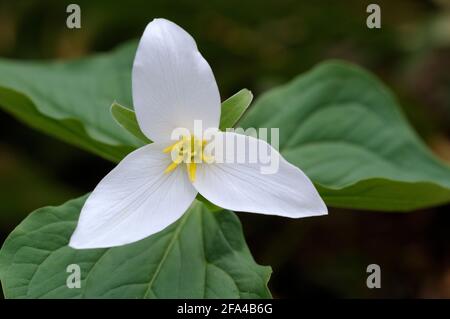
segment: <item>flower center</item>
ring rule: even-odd
[[[208,141],[198,139],[193,136],[182,136],[180,140],[169,146],[163,150],[163,153],[171,153],[172,162],[164,171],[164,173],[169,173],[175,169],[180,163],[185,163],[188,175],[191,182],[195,182],[196,174],[197,164],[204,162],[210,162],[211,158],[204,154],[205,147]]]

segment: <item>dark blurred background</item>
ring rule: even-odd
[[[8,1],[0,0],[0,56],[17,59],[61,59],[74,58],[112,49],[121,42],[140,37],[147,23],[155,17],[165,17],[182,26],[197,40],[200,49],[213,68],[223,99],[244,87],[251,89],[255,95],[287,81],[325,59],[340,58],[362,65],[380,77],[397,95],[405,113],[415,128],[438,157],[450,162],[450,0],[359,1],[241,0],[207,1],[70,1],[30,0]],[[295,220],[258,215],[240,214],[248,244],[258,263],[272,265],[274,273],[269,284],[274,297],[366,297],[370,298],[427,297],[450,297],[450,243],[449,236],[450,214],[449,205],[410,213],[384,213],[334,209],[325,217]],[[29,212],[42,206],[58,204],[92,190],[100,179],[113,167],[111,163],[26,127],[5,113],[0,112],[0,243]],[[369,290],[366,286],[366,266],[373,263],[380,264],[382,273],[382,288]],[[366,28],[366,6],[372,2],[381,5],[382,29]],[[72,2],[81,5],[81,29],[66,29],[66,6]]]

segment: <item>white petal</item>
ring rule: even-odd
[[[151,140],[160,142],[169,140],[173,130],[180,127],[188,129],[193,135],[194,120],[202,120],[203,129],[212,128],[217,128],[220,120],[220,97],[216,82],[210,66],[200,53],[193,38],[179,26],[165,19],[155,19],[147,26],[141,39],[136,54],[133,67],[132,78],[133,100],[138,122],[142,130]]]
[[[69,245],[74,248],[95,248],[117,246],[137,241],[164,229],[182,216],[194,199],[197,193],[188,180],[186,172],[181,167],[168,174],[162,172],[171,163],[170,156],[162,153],[163,145],[154,144],[144,146],[128,155],[99,183],[87,200],[81,212],[77,227],[71,238]]]
[[[217,137],[224,136],[225,144],[225,152],[228,156],[233,149],[236,155],[228,159],[234,159],[234,163],[217,163],[209,164],[203,163],[198,166],[196,179],[194,185],[201,195],[216,205],[231,210],[284,216],[295,218],[327,214],[327,208],[309,178],[299,169],[286,161],[278,152],[265,142],[252,137],[231,133],[219,133]],[[257,145],[259,151],[270,155],[271,162],[264,162],[264,157],[258,157],[254,163],[250,163],[251,155],[255,155],[251,146]],[[269,164],[274,163],[272,174],[266,174],[271,171]],[[245,163],[235,163],[240,156],[243,161]],[[234,140],[234,147],[229,148],[231,140]],[[220,161],[220,156],[217,156],[218,149],[216,149],[216,159]],[[276,170],[276,158],[280,162]],[[261,173],[262,166],[265,174]]]

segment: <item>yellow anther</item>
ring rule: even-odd
[[[206,154],[202,153],[202,159],[201,157],[202,162],[208,163],[212,163],[214,159],[212,156],[204,155]]]
[[[196,177],[196,163],[186,163],[187,166],[188,176],[191,182],[194,182]]]
[[[164,173],[168,173],[174,170],[179,164],[180,163],[172,162],[164,171]]]
[[[208,141],[204,140],[197,139],[192,136],[183,136],[180,140],[169,146],[163,149],[163,153],[171,153],[172,159],[172,163],[166,168],[164,172],[168,173],[172,171],[182,162],[186,163],[186,168],[189,179],[191,182],[195,182],[196,174],[197,163],[205,162],[210,163],[212,162],[213,158],[204,154],[204,149]]]
[[[180,147],[180,146],[182,142],[183,141],[178,141],[173,144],[169,146],[164,149],[163,148],[163,153],[167,153],[172,152],[173,149]]]

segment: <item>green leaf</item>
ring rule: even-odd
[[[271,298],[267,286],[271,270],[255,263],[245,243],[238,218],[230,211],[211,212],[201,203],[196,200],[181,219],[161,232],[133,244],[107,249],[76,250],[66,246],[76,225],[80,210],[87,196],[85,196],[66,203],[58,207],[44,207],[30,214],[7,238],[0,252],[0,277],[4,293],[7,298],[259,298]],[[78,264],[81,269],[81,288],[67,288],[66,283],[68,276],[67,265]]]
[[[253,94],[247,89],[243,89],[238,92],[226,100],[222,103],[221,112],[221,116],[219,128],[220,130],[224,131],[228,128],[232,128],[238,121],[244,113],[250,104],[253,98]]]
[[[206,208],[212,212],[222,211],[223,209],[220,207],[214,204],[209,201],[199,193],[198,193],[196,197],[197,200],[204,204]]]
[[[126,105],[131,105],[131,70],[136,44],[132,43],[121,47],[107,54],[99,54],[93,57],[67,62],[28,62],[0,59],[0,107],[28,125],[51,135],[95,153],[109,160],[118,161],[141,143],[137,138],[119,127],[111,117],[109,110],[112,101],[116,100]]]
[[[431,153],[408,124],[391,92],[378,80],[367,72],[358,67],[342,62],[330,62],[322,64],[284,86],[272,90],[260,97],[241,122],[242,127],[255,127],[280,128],[280,150],[287,160],[301,168],[313,180],[327,204],[331,206],[392,211],[405,211],[450,202],[450,168]]]
[[[134,110],[128,108],[121,105],[115,102],[111,106],[111,113],[113,117],[117,122],[120,126],[132,134],[136,137],[143,142],[142,145],[152,143],[152,141],[147,138],[140,129]]]

